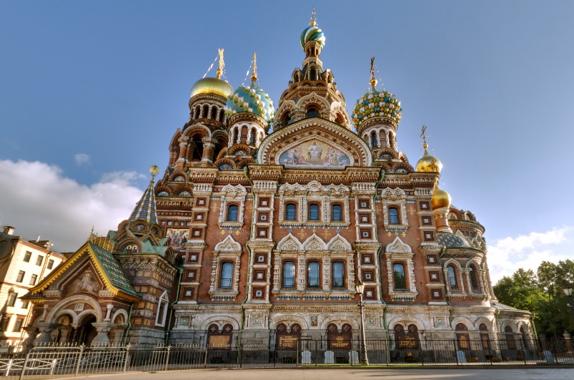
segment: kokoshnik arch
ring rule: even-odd
[[[36,305],[33,323],[28,327],[31,342],[75,342],[192,343],[197,331],[205,331],[218,346],[231,344],[235,331],[266,346],[274,333],[286,344],[293,341],[284,337],[325,336],[343,343],[359,335],[360,321],[356,283],[364,284],[365,328],[368,336],[415,342],[422,338],[451,339],[462,333],[475,339],[513,332],[530,337],[532,333],[530,314],[498,303],[491,287],[483,227],[471,212],[452,207],[450,194],[438,187],[442,163],[430,154],[425,139],[423,156],[414,168],[397,146],[397,133],[402,111],[398,98],[378,85],[372,60],[369,91],[357,101],[351,116],[347,113],[344,95],[338,90],[333,73],[323,65],[320,56],[326,37],[313,18],[299,39],[305,54],[302,66],[294,70],[276,108],[268,94],[259,87],[255,55],[252,63],[250,84],[233,89],[223,78],[224,64],[222,49],[216,76],[203,78],[194,84],[189,101],[190,118],[181,129],[177,129],[169,145],[169,165],[156,183],[157,167],[153,168],[151,182],[130,217],[105,237],[93,236],[64,264],[30,291],[27,297]]]

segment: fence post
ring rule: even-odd
[[[128,343],[126,347],[126,351],[124,363],[123,370],[124,373],[125,371],[126,373],[129,362],[130,354],[130,344]]]
[[[30,355],[33,350],[33,347],[26,355],[26,357],[21,370],[19,380],[23,380],[24,377],[27,364],[28,364],[29,358]]]
[[[9,376],[9,375],[12,365],[14,359],[11,358],[10,360],[9,358],[6,369],[5,376]]]
[[[167,346],[166,358],[164,367],[164,371],[167,371],[168,369],[170,354],[171,346]]]
[[[453,339],[453,342],[454,352],[456,360],[457,366],[460,365],[459,358],[458,359],[457,344],[456,339]]]
[[[83,343],[79,348],[80,348],[77,361],[75,371],[75,375],[73,376],[78,376],[80,371],[81,363],[82,358],[84,349],[85,347]]]

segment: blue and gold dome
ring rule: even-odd
[[[300,39],[301,45],[304,49],[306,44],[306,43],[313,41],[318,43],[321,47],[325,47],[326,38],[322,30],[316,25],[316,21],[312,20],[310,25],[302,31]]]
[[[243,112],[252,113],[262,118],[268,123],[274,118],[274,107],[273,102],[269,95],[257,85],[257,76],[256,59],[254,54],[253,58],[251,83],[249,87],[243,86],[239,86],[234,93],[229,96],[226,105],[228,110],[234,113],[239,113]]]

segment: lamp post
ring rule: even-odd
[[[365,365],[369,365],[367,349],[366,342],[365,330],[364,313],[364,303],[363,298],[364,288],[364,284],[359,281],[356,285],[356,292],[360,298],[360,303],[359,303],[361,319],[361,345],[362,355],[361,364]]]

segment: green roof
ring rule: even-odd
[[[127,294],[135,296],[139,296],[126,277],[119,263],[112,253],[95,244],[90,242],[90,246],[100,264],[113,286]]]

